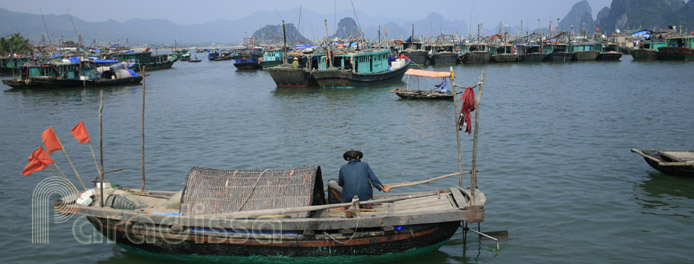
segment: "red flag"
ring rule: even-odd
[[[50,127],[42,133],[42,138],[46,147],[46,152],[51,153],[57,150],[62,149],[62,147],[59,141],[52,128],[53,127]]]
[[[37,159],[32,159],[34,160],[30,160],[29,164],[23,169],[22,173],[24,176],[28,176],[32,173],[36,171],[42,170],[46,168],[47,167],[41,160]]]
[[[77,140],[78,140],[80,144],[83,144],[90,141],[90,138],[84,125],[83,121],[81,121],[72,129],[72,133]]]
[[[37,159],[43,163],[43,164],[48,165],[53,164],[54,162],[48,154],[44,150],[41,146],[36,149],[28,159],[31,163],[31,161]]]

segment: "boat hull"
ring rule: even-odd
[[[317,82],[313,77],[311,73],[303,69],[296,69],[289,67],[285,67],[278,66],[265,69],[270,75],[278,87],[314,87],[318,86]]]
[[[658,51],[647,49],[637,49],[630,52],[634,61],[653,61],[658,60],[659,56],[659,55]]]
[[[679,160],[673,159],[664,153],[673,152],[688,152],[693,153],[694,151],[685,151],[677,150],[673,151],[665,150],[645,150],[637,151],[631,150],[634,152],[636,152],[643,156],[644,160],[652,167],[657,170],[665,174],[676,176],[685,177],[694,177],[694,165],[691,158],[688,164],[685,160]],[[680,162],[680,165],[675,165],[671,163],[676,163]]]
[[[271,67],[277,66],[282,64],[282,61],[280,60],[276,60],[278,61],[264,61],[260,62],[261,68],[263,69],[267,69]]]
[[[548,54],[538,53],[531,53],[529,54],[525,54],[520,56],[519,59],[520,62],[540,62],[544,61],[544,60],[547,55]]]
[[[456,53],[452,52],[444,52],[440,53],[437,53],[432,55],[429,59],[429,63],[432,65],[445,65],[456,64],[458,60],[458,56]]]
[[[357,255],[381,255],[389,253],[397,253],[413,249],[436,246],[433,250],[437,249],[442,243],[451,238],[460,225],[459,221],[430,224],[425,224],[399,227],[391,231],[385,231],[381,228],[358,230],[351,234],[333,230],[317,231],[312,234],[304,234],[304,230],[284,230],[266,235],[259,235],[259,230],[244,234],[248,230],[233,230],[206,228],[191,228],[181,232],[173,232],[169,226],[153,225],[143,228],[133,225],[128,225],[122,222],[93,217],[87,217],[91,224],[106,237],[120,244],[155,253],[178,255],[237,256],[258,256],[315,257]]]
[[[239,63],[234,63],[234,65],[237,69],[238,70],[254,70],[261,69],[261,65],[257,62],[241,62]]]
[[[620,52],[604,52],[599,54],[597,58],[598,61],[619,61],[621,58],[623,54]]]
[[[517,62],[518,62],[519,56],[516,54],[498,54],[496,55],[492,55],[492,61],[498,63]]]
[[[422,65],[426,65],[428,60],[428,56],[427,51],[423,50],[404,50],[399,53],[410,58],[411,61],[416,64]]]
[[[390,91],[394,93],[398,96],[403,99],[411,99],[434,100],[452,100],[454,99],[453,95],[449,93],[445,93],[416,90],[410,90],[394,89]]]
[[[577,51],[573,53],[573,55],[572,60],[577,61],[595,61],[600,54],[600,52],[598,51]]]
[[[662,47],[658,50],[660,60],[671,60],[690,61],[694,61],[694,49],[682,47]]]
[[[475,51],[471,52],[468,52],[463,55],[462,62],[464,64],[488,64],[491,60],[491,53],[489,52],[482,52]]]
[[[545,57],[545,61],[552,62],[567,62],[571,61],[573,57],[573,53],[567,52],[554,52],[549,54]]]
[[[367,86],[401,81],[407,69],[408,69],[409,61],[406,65],[399,69],[392,71],[388,71],[380,73],[370,74],[364,74],[354,73],[348,70],[324,70],[311,72],[320,87],[325,88],[349,88]]]

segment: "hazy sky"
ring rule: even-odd
[[[234,20],[245,17],[256,11],[281,11],[300,7],[328,15],[333,14],[335,9],[352,11],[352,1],[356,9],[372,16],[383,16],[389,18],[399,17],[408,20],[420,20],[432,12],[436,12],[449,19],[461,19],[471,24],[483,23],[487,26],[497,25],[501,22],[505,24],[516,25],[522,20],[526,23],[531,20],[531,26],[537,26],[537,18],[541,19],[542,23],[545,27],[549,19],[563,18],[574,4],[581,0],[425,0],[407,0],[391,1],[369,0],[336,1],[324,0],[261,0],[247,1],[206,0],[192,1],[160,0],[125,0],[105,1],[83,0],[3,0],[0,7],[13,11],[37,14],[70,14],[77,18],[92,22],[101,22],[111,19],[122,22],[135,18],[148,19],[166,19],[178,24],[200,24],[220,19]],[[588,0],[593,10],[594,17],[601,8],[611,5],[612,0]]]

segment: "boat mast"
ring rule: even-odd
[[[324,20],[324,21],[326,33],[327,50],[328,52],[326,55],[326,60],[329,64],[328,63],[328,67],[329,69],[332,65],[331,55],[330,40],[329,34],[328,32],[327,19]]]
[[[283,56],[283,64],[287,64],[287,50],[286,35],[285,22],[286,21],[282,20],[283,39],[283,50],[282,48]]]

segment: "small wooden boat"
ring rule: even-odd
[[[450,72],[440,72],[423,70],[413,69],[408,69],[405,73],[408,78],[406,89],[401,89],[399,88],[390,90],[390,92],[394,93],[403,99],[415,99],[438,100],[453,100],[453,94],[448,89],[448,81],[445,79],[450,77]],[[409,90],[409,85],[410,79],[411,75],[417,78],[421,77],[430,78],[442,78],[443,80],[442,84],[434,90],[435,89],[423,90],[419,90],[419,80],[417,80],[417,90]]]
[[[694,150],[643,150],[631,149],[631,151],[642,156],[647,163],[654,168],[663,173],[676,176],[690,177],[694,177]]]
[[[199,59],[189,59],[188,62],[195,63],[201,62],[203,60]]]
[[[104,207],[100,206],[102,194],[97,187],[81,194],[93,202],[86,202],[64,197],[54,203],[59,213],[84,215],[94,227],[106,237],[118,243],[156,253],[181,255],[234,256],[311,256],[378,255],[428,248],[428,252],[437,249],[455,233],[462,221],[473,223],[484,221],[485,194],[476,189],[451,187],[444,191],[434,191],[377,195],[370,201],[354,200],[350,203],[327,204],[319,165],[288,170],[218,170],[193,167],[188,174],[183,190],[178,192],[136,190],[124,188],[108,188],[109,184],[103,189]],[[360,205],[370,205],[372,209],[361,209]],[[446,176],[457,176],[461,173],[454,173]]]

